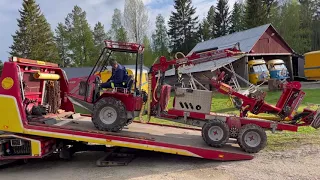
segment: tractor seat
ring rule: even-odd
[[[100,92],[100,96],[104,91],[114,91],[122,93],[130,93],[134,81],[132,75],[129,75],[127,81],[123,83],[123,87],[107,88],[102,88]]]

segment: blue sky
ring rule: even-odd
[[[101,22],[105,25],[106,31],[110,28],[111,19],[114,9],[117,8],[123,11],[124,4],[124,0],[51,0],[53,1],[45,0],[36,0],[51,26],[53,32],[58,22],[63,22],[68,13],[72,11],[74,5],[80,6],[83,10],[87,12],[87,19],[92,28],[97,21]],[[7,61],[9,56],[8,52],[10,51],[9,47],[13,43],[12,36],[17,29],[17,19],[20,18],[18,10],[22,8],[22,0],[0,0],[0,60]],[[168,21],[171,11],[173,11],[173,0],[143,0],[148,9],[150,24],[150,33],[152,32],[156,15],[160,13],[165,17],[166,21]],[[193,4],[197,9],[197,14],[201,18],[205,16],[211,5],[216,5],[216,0],[193,0]],[[230,10],[235,0],[229,0]]]

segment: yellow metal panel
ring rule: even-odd
[[[42,73],[39,72],[34,74],[34,78],[39,79],[56,80],[60,79],[60,76],[57,74]]]
[[[12,132],[22,133],[23,131],[23,129],[20,114],[18,110],[18,105],[17,107],[16,99],[13,97],[12,96],[0,95],[0,112],[1,116],[0,125],[0,130]]]
[[[150,145],[146,145],[137,143],[126,142],[109,140],[108,139],[94,138],[89,137],[72,135],[56,133],[46,132],[45,131],[31,130],[26,129],[24,133],[35,135],[49,137],[64,139],[79,141],[104,145],[115,146],[125,147],[137,149],[148,150],[154,151],[181,155],[198,157],[198,155],[192,153],[186,150],[182,150],[173,148],[168,148]]]
[[[40,141],[35,140],[31,140],[31,152],[32,156],[40,156],[41,154],[41,145]]]
[[[307,79],[318,80],[320,79],[320,51],[314,51],[305,54],[305,62],[304,69],[305,67],[304,74],[305,72],[305,77],[307,77]]]
[[[306,56],[316,54],[320,54],[320,51],[313,51],[303,54]]]
[[[92,138],[85,136],[79,136],[66,134],[60,133],[56,133],[44,131],[37,130],[25,129],[24,132],[25,134],[36,135],[46,137],[58,138],[72,140],[78,141],[82,141],[90,143],[105,144],[107,144],[105,139],[96,138]]]
[[[258,81],[258,74],[249,74],[249,79],[250,83],[251,83],[256,85]]]
[[[261,64],[265,64],[265,61],[261,59],[256,59],[258,60],[252,60],[248,61],[248,65],[252,65]]]

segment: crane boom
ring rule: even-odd
[[[149,83],[150,81],[149,88],[151,88],[148,94],[149,94],[148,103],[150,108],[148,111],[150,118],[150,113],[155,114],[155,110],[156,108],[159,114],[161,112],[159,103],[160,96],[158,97],[156,92],[159,93],[161,88],[164,82],[165,77],[165,73],[169,68],[170,66],[174,66],[175,71],[176,70],[181,67],[186,66],[194,65],[206,62],[217,60],[224,58],[231,57],[244,53],[240,51],[238,43],[231,47],[222,49],[218,49],[217,47],[209,49],[205,51],[197,51],[193,52],[190,56],[185,56],[181,58],[171,59],[173,60],[167,60],[164,56],[160,57],[159,62],[154,64],[150,69],[149,78]]]

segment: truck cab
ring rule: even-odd
[[[249,75],[249,80],[252,84],[256,85],[259,83],[261,83],[269,79],[270,77],[270,75],[266,65],[266,62],[262,59],[256,59],[248,61]]]
[[[280,59],[275,59],[267,62],[268,69],[270,74],[270,78],[272,79],[283,80],[289,78],[289,74],[288,70],[285,65],[284,61]]]

